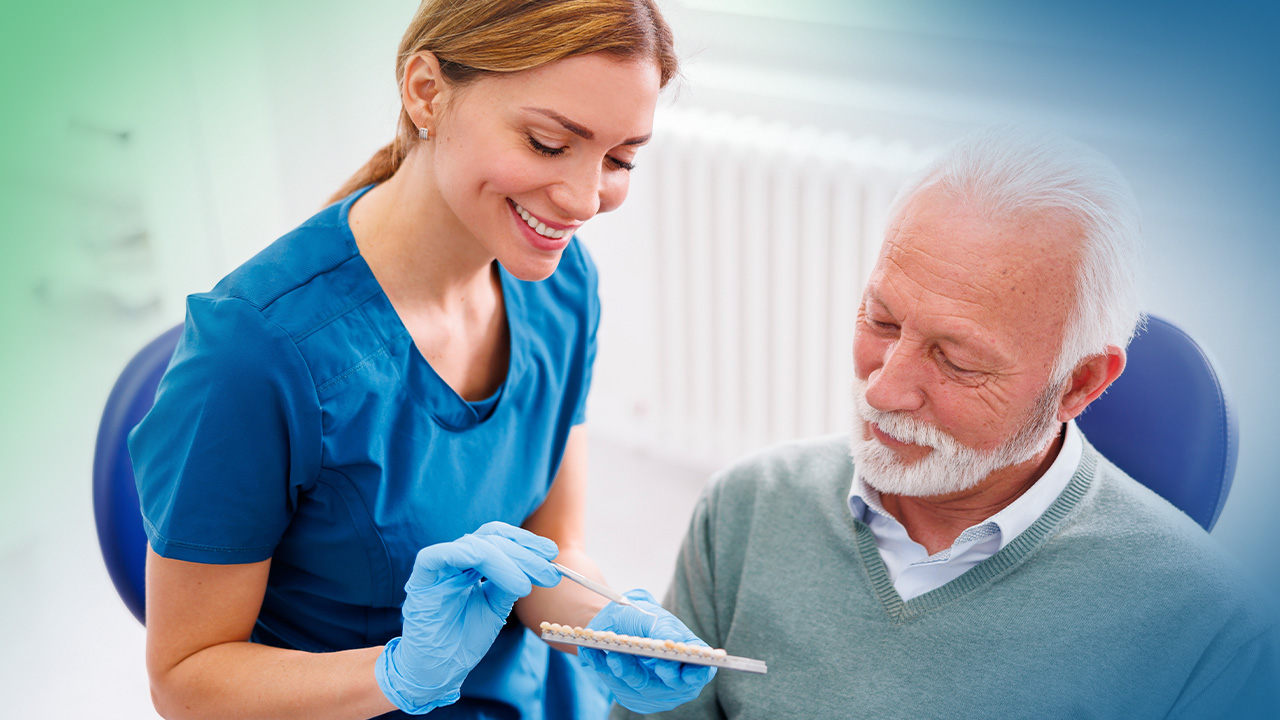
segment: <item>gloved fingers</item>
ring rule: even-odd
[[[599,674],[607,676],[617,676],[609,664],[609,658],[617,654],[591,648],[579,647],[578,652],[579,660],[588,668]]]
[[[641,589],[633,589],[624,594],[632,601],[633,605],[651,613],[659,613],[665,610],[662,606],[647,590]]]
[[[673,616],[662,610],[660,616],[655,619],[650,630],[650,637],[661,640],[670,640],[689,643],[700,642],[688,629]]]
[[[650,611],[657,615],[653,622],[649,636],[658,639],[668,639],[693,645],[707,646],[707,644],[695,635],[679,618],[659,606]]]
[[[579,647],[577,654],[580,662],[590,669],[598,673],[609,673],[605,659],[606,652],[592,648]]]
[[[559,555],[559,549],[555,542],[547,538],[537,535],[522,528],[498,521],[494,521],[484,524],[472,534],[483,536],[495,536],[504,537],[524,547],[548,561],[553,560]]]
[[[485,601],[492,613],[499,617],[506,619],[514,608],[515,602],[521,597],[509,593],[491,584],[485,583],[482,587],[481,591]]]
[[[531,591],[532,585],[529,576],[501,548],[484,538],[473,535],[466,535],[457,540],[429,546],[420,550],[417,556],[414,569],[406,586],[406,591],[422,590],[434,584],[444,575],[453,575],[472,570],[487,578],[489,582],[509,594],[522,597]]]
[[[650,668],[655,676],[667,687],[674,690],[679,690],[683,688],[681,668],[684,664],[674,660],[659,660],[650,666]]]
[[[660,617],[655,611],[643,612],[632,607],[622,606],[617,606],[615,622],[621,627],[625,628],[626,634],[644,637],[654,637],[653,632],[657,628]],[[669,639],[664,636],[656,639]]]
[[[639,657],[623,653],[613,653],[605,652],[606,665],[610,673],[629,687],[635,690],[644,690],[650,685],[649,674]]]
[[[655,617],[627,606],[610,602],[596,614],[588,624],[589,629],[604,631],[610,631],[622,634],[637,636],[649,636],[655,622]]]
[[[484,535],[479,537],[484,541],[490,543],[508,556],[524,573],[532,583],[544,587],[553,587],[561,581],[562,577],[559,571],[540,553],[536,552],[516,541],[502,535]]]
[[[636,588],[623,593],[629,600],[646,602],[660,607],[660,604],[648,590],[641,588]]]
[[[682,663],[681,671],[681,681],[685,684],[692,687],[701,687],[710,682],[717,672],[717,668],[713,666],[705,666]]]
[[[435,573],[434,581],[428,581],[427,575],[421,574],[416,577],[412,576],[405,586],[406,594],[404,612],[431,611],[432,608],[442,608],[448,606],[461,606],[465,601],[465,596],[473,590],[481,578],[480,572],[471,569],[444,573]]]

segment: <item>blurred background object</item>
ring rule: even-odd
[[[1276,406],[1280,405],[1271,359],[1280,348],[1280,326],[1269,317],[1280,307],[1279,166],[1280,9],[1263,3],[1069,3],[817,0],[662,0],[684,60],[683,77],[660,106],[653,145],[640,153],[628,204],[587,224],[581,234],[600,266],[603,318],[590,412],[593,442],[590,532],[594,555],[617,588],[644,586],[662,595],[690,508],[710,470],[746,450],[801,435],[845,430],[852,316],[896,184],[935,149],[974,127],[996,122],[1026,123],[1063,131],[1109,154],[1131,180],[1146,215],[1148,308],[1175,320],[1211,349],[1239,400],[1240,452],[1235,484],[1213,536],[1273,588],[1280,580],[1270,549],[1280,542]],[[7,472],[0,480],[0,619],[9,634],[0,658],[0,693],[13,717],[88,714],[124,718],[151,717],[139,627],[115,596],[95,545],[89,483],[95,428],[112,382],[133,352],[180,318],[184,295],[202,290],[317,209],[395,130],[394,52],[414,0],[275,0],[210,4],[73,0],[51,5],[9,3],[0,10],[0,212],[0,334],[3,338],[0,441]],[[56,660],[81,683],[51,685],[39,668]]]

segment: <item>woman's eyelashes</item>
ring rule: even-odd
[[[566,149],[566,146],[558,147],[551,147],[540,142],[530,134],[526,139],[533,150],[545,156],[552,157],[558,156],[564,153]]]
[[[530,147],[536,152],[547,157],[555,157],[563,155],[568,148],[567,146],[555,147],[544,144],[531,135],[527,135],[527,141]],[[626,171],[634,170],[635,164],[622,160],[613,156],[606,156],[606,161],[616,168]]]

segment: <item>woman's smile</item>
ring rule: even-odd
[[[538,250],[550,252],[558,252],[563,250],[567,245],[577,225],[565,225],[549,222],[532,214],[513,200],[508,198],[508,204],[515,220],[526,240]]]

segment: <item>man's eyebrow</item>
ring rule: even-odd
[[[592,140],[595,136],[594,132],[554,111],[546,108],[530,107],[523,107],[524,110],[540,114],[554,120],[559,123],[567,130],[587,140]],[[646,135],[626,140],[620,144],[627,145],[640,145],[649,141],[651,135]]]
[[[1007,361],[1006,357],[999,349],[985,345],[978,338],[946,331],[939,331],[932,335],[933,342],[945,342],[965,353],[968,358],[975,362],[989,364],[998,364]],[[866,302],[868,307],[874,305],[896,320],[896,317],[882,298],[872,289],[867,289],[866,294]]]
[[[935,341],[948,343],[960,352],[969,360],[983,366],[992,367],[1000,367],[1007,366],[1010,362],[1008,356],[998,347],[988,344],[978,337],[947,332],[941,332],[935,336]]]
[[[873,304],[891,315],[892,315],[887,305],[880,296],[876,293],[874,289],[868,289],[866,293],[866,299],[867,305]]]

